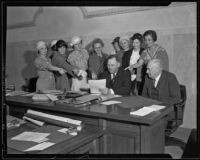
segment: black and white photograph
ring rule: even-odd
[[[58,1],[49,2],[45,1],[3,1],[1,3],[2,14],[1,19],[1,29],[2,89],[2,107],[1,111],[2,123],[2,146],[3,159],[12,158],[46,158],[95,159],[164,158],[172,159],[191,158],[199,158],[198,126],[197,103],[197,72],[198,67],[197,55],[199,48],[197,40],[198,24],[197,20],[199,5],[197,1],[170,2],[166,1],[144,1],[138,2],[126,1],[102,2],[76,1],[72,2]]]

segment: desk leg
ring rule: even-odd
[[[165,124],[164,126],[165,119],[163,118],[151,126],[146,126],[142,125],[141,128],[141,153],[157,154],[161,154],[164,153],[165,141]]]

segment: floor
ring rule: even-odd
[[[186,144],[188,139],[188,138],[191,131],[191,129],[180,127],[170,136],[183,140]],[[165,146],[165,152],[166,154],[170,154],[171,155],[173,159],[180,159],[182,155],[183,152],[182,149],[176,146]]]

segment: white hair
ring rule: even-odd
[[[147,63],[151,66],[155,66],[155,67],[160,69],[161,71],[163,68],[163,61],[160,59],[153,59],[151,60]]]

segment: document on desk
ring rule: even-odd
[[[57,96],[56,96],[52,94],[46,94],[46,95],[51,101],[55,101],[58,100]]]
[[[111,101],[107,101],[100,103],[104,105],[109,105],[123,103],[119,101],[109,100]]]
[[[106,88],[106,79],[102,79],[100,80],[88,80],[90,91],[92,93],[96,93],[100,94],[101,92],[98,90],[101,88]]]
[[[160,110],[165,108],[165,106],[157,105],[152,105],[147,107],[154,109],[154,111]]]
[[[130,112],[131,115],[144,116],[154,111],[158,111],[165,108],[165,106],[157,105],[150,105],[152,106],[148,106],[138,109],[140,110]]]
[[[140,109],[135,111],[130,112],[131,115],[141,116],[145,116],[149,114],[154,111],[156,110],[148,107],[144,107]]]
[[[50,142],[45,142],[38,144],[25,150],[26,151],[32,151],[39,150],[43,150],[55,144],[56,143]]]
[[[46,133],[32,132],[24,132],[10,139],[13,140],[26,141],[30,141],[38,143],[44,142],[45,141],[49,139],[47,138],[46,137],[50,135],[50,133]]]

